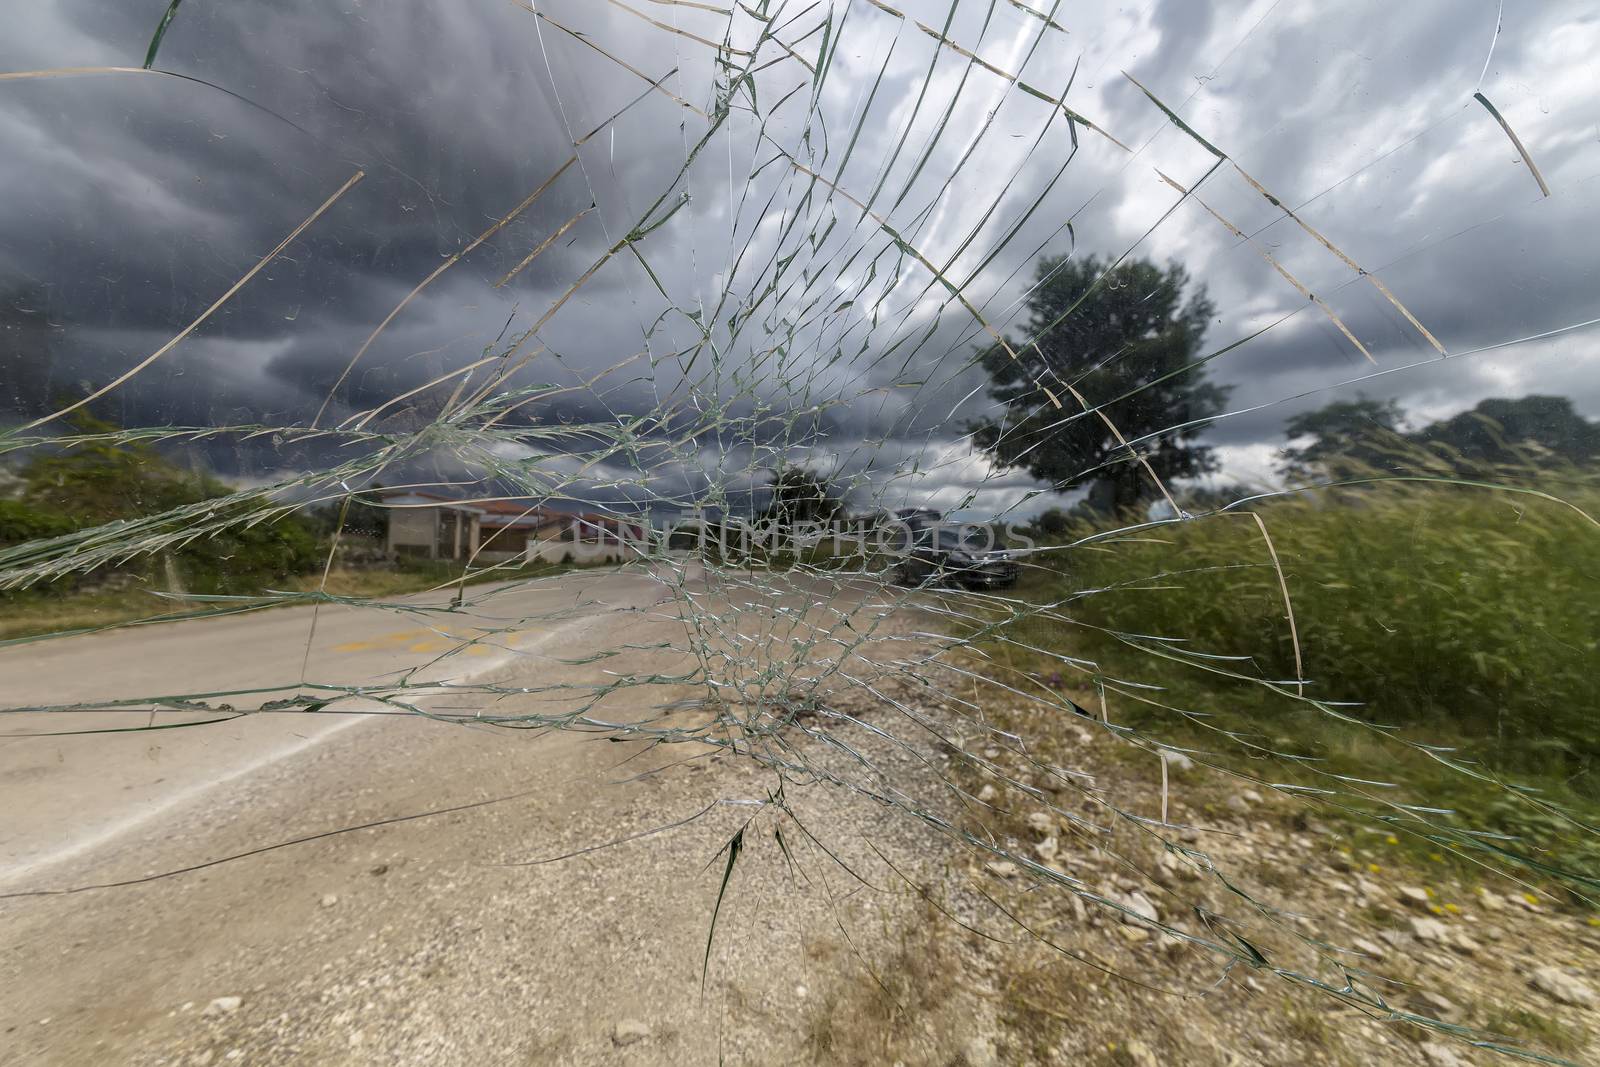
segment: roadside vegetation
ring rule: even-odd
[[[217,608],[216,603],[197,600],[163,587],[159,573],[146,578],[131,573],[127,577],[85,589],[59,591],[53,586],[0,594],[0,641],[87,629]],[[587,565],[566,562],[541,562],[530,565],[494,565],[466,569],[454,562],[401,557],[383,568],[333,568],[323,582],[321,554],[310,569],[271,583],[265,581],[242,595],[258,595],[266,591],[303,592],[319,590],[336,597],[378,599],[488,582],[549,578]]]
[[[132,554],[116,563],[32,586],[0,590],[0,641],[99,627],[217,607],[199,598],[323,590],[335,596],[380,597],[419,592],[454,584],[551,576],[572,568],[570,562],[464,568],[456,563],[415,558],[381,559],[381,566],[348,566],[348,556],[381,554],[386,518],[383,508],[358,497],[348,508],[328,507],[283,515],[268,521],[235,524],[219,535],[198,538],[155,554]],[[116,426],[80,410],[70,420],[72,431],[87,442],[37,453],[13,474],[12,495],[0,499],[0,561],[15,562],[51,539],[210,500],[234,497],[229,506],[238,509],[237,490],[203,470],[186,470],[146,443],[115,439]],[[324,586],[323,573],[336,532],[358,551],[337,554]]]
[[[159,554],[138,555],[45,584],[0,591],[0,639],[82,628],[184,610],[183,595],[248,595],[285,585],[320,564],[319,531],[305,518],[290,516],[267,522],[233,526],[219,536],[196,539]],[[16,495],[0,501],[0,559],[15,563],[51,539],[229,495],[235,491],[205,471],[182,469],[146,443],[114,440],[116,426],[80,410],[69,420],[73,432],[88,440],[73,447],[40,451],[16,472]]]
[[[987,1017],[965,1062],[1059,1062],[1124,1065],[1261,1062],[1458,1064],[1489,1062],[1489,1054],[1449,1040],[1449,1029],[1555,1062],[1592,1062],[1596,1001],[1589,983],[1600,941],[1595,889],[1600,883],[1600,731],[1593,714],[1600,692],[1600,479],[1591,454],[1519,433],[1512,443],[1474,417],[1414,434],[1374,424],[1365,403],[1337,409],[1309,446],[1288,453],[1290,492],[1256,497],[1241,488],[1189,494],[1183,520],[1152,518],[1149,508],[1046,513],[1031,531],[1041,544],[1015,593],[941,600],[949,624],[978,638],[959,657],[986,730],[950,742],[937,757],[967,799],[960,824],[976,841],[1004,843],[1005,861],[978,850],[959,878],[914,887],[937,911],[881,969],[820,998],[810,1037],[819,1059],[870,1048],[858,1062],[917,1061],[918,1018]],[[1228,968],[1150,927],[1146,915],[1189,931],[1237,928],[1272,966]],[[1363,1010],[1276,979],[1289,972],[1383,996],[1389,1010]],[[969,924],[968,893],[1002,907],[1028,937],[999,922]],[[935,975],[911,997],[889,975]],[[1118,915],[1059,886],[1136,908]],[[1030,864],[1062,876],[1055,886],[1029,875]],[[960,982],[939,981],[960,958]]]
[[[1480,857],[1470,840],[1451,830],[1488,828],[1520,839],[1476,847],[1509,849],[1554,874],[1600,876],[1600,844],[1566,815],[1593,825],[1600,814],[1600,676],[1594,671],[1600,640],[1600,485],[1594,471],[1525,452],[1503,463],[1473,463],[1441,449],[1392,441],[1383,466],[1345,461],[1322,466],[1329,486],[1203,513],[1181,523],[1078,517],[1024,575],[1020,596],[1055,608],[1018,617],[995,652],[1041,685],[1085,691],[1097,716],[1101,691],[1109,697],[1111,718],[1166,744],[1196,748],[1207,761],[1261,778],[1338,791],[1329,813],[1387,820],[1401,845],[1436,862],[1455,848]],[[1099,671],[1074,672],[1051,653],[1094,660]],[[1018,656],[1017,644],[1049,653]],[[1402,804],[1447,810],[1418,814]]]

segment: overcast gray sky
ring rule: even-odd
[[[1050,0],[805,0],[733,7],[654,0],[348,4],[183,2],[148,73],[99,69],[140,67],[169,0],[69,0],[18,9],[0,49],[0,71],[54,73],[0,81],[0,402],[27,418],[114,380],[175,337],[359,171],[365,175],[190,336],[104,398],[101,408],[129,425],[310,424],[332,425],[521,341],[528,362],[506,384],[562,387],[517,418],[579,426],[670,413],[635,446],[586,469],[531,446],[504,454],[571,477],[573,495],[739,490],[780,454],[838,467],[873,491],[996,512],[1041,487],[1022,474],[994,471],[963,442],[965,422],[993,410],[970,359],[990,327],[1017,335],[1038,254],[1131,255],[1181,262],[1218,307],[1205,341],[1214,380],[1233,386],[1228,413],[1205,431],[1233,477],[1267,473],[1286,417],[1358,391],[1397,399],[1419,421],[1450,415],[1492,395],[1565,394],[1588,416],[1600,415],[1600,226],[1600,17],[1590,5],[1474,3],[1054,3]],[[327,462],[329,446],[275,447],[269,439],[206,446],[209,463],[242,480]],[[374,424],[408,432],[436,418],[458,377],[388,408]],[[408,302],[352,365],[367,339],[417,284],[543,187],[532,203]],[[1134,78],[1228,158],[1184,198],[1162,176],[1192,188],[1219,162],[1133,83]],[[1327,304],[1327,314],[1276,273],[1265,252]],[[1489,101],[1521,141],[1550,195],[1507,133],[1475,94]],[[429,460],[445,475],[461,473],[448,447]],[[559,230],[561,235],[508,282],[496,283]],[[1371,352],[1370,363],[1339,330],[1333,315]],[[1079,123],[1036,94],[1063,96]]]

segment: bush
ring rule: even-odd
[[[71,518],[57,512],[14,500],[0,500],[0,544],[19,544],[30,541],[47,539],[70,533],[78,527]]]
[[[1255,505],[1274,543],[1293,602],[1307,696],[1326,702],[1360,702],[1350,713],[1366,722],[1396,726],[1416,741],[1454,746],[1502,771],[1563,778],[1588,796],[1600,796],[1600,725],[1593,716],[1600,694],[1600,531],[1586,516],[1555,500],[1483,487],[1393,481]],[[1289,747],[1316,745],[1337,722],[1328,713],[1259,684],[1264,679],[1293,694],[1297,668],[1279,580],[1260,530],[1249,514],[1221,512],[1048,556],[1058,569],[1033,596],[1065,599],[1066,624],[1039,617],[1018,623],[1012,636],[1042,647],[1097,654],[1106,675],[1169,687],[1161,702],[1191,701],[1216,726],[1270,734]],[[1600,516],[1600,491],[1574,473],[1565,499]],[[1253,681],[1233,681],[1218,671],[1235,671]],[[1126,636],[1121,640],[1086,627],[1100,627]]]
[[[188,542],[170,554],[185,592],[250,594],[316,567],[320,561],[316,531],[307,520],[294,514],[249,524],[269,502],[261,498],[232,498],[235,491],[212,476],[179,468],[148,444],[115,440],[116,427],[79,410],[68,421],[84,441],[40,451],[20,471],[25,490],[20,501],[0,501],[0,545],[23,545],[119,521],[140,519],[198,502],[215,500],[238,522],[220,533]],[[159,587],[165,584],[165,565],[151,556],[137,556],[95,569],[97,579],[113,571],[147,576]],[[56,595],[81,583],[65,579],[48,587]]]
[[[306,521],[296,516],[289,516],[272,522],[230,529],[216,536],[191,543],[176,553],[180,573],[190,592],[210,594],[254,594],[273,584],[281,586],[290,577],[315,569],[322,560],[319,542]]]

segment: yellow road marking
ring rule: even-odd
[[[547,631],[540,629],[527,629],[503,632],[474,627],[457,630],[412,629],[392,632],[368,639],[335,645],[332,651],[347,654],[405,647],[408,652],[425,653],[445,651],[453,647],[465,646],[469,655],[488,655],[492,649],[540,636]],[[487,639],[488,644],[476,643]]]

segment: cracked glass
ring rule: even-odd
[[[456,6],[71,2],[17,9],[0,51],[0,668],[0,922],[7,926],[5,1040],[21,1062],[798,1062],[893,1063],[1586,1062],[1598,1028],[1600,521],[1594,13],[1579,4],[1066,4],[1049,0],[503,0]]]

